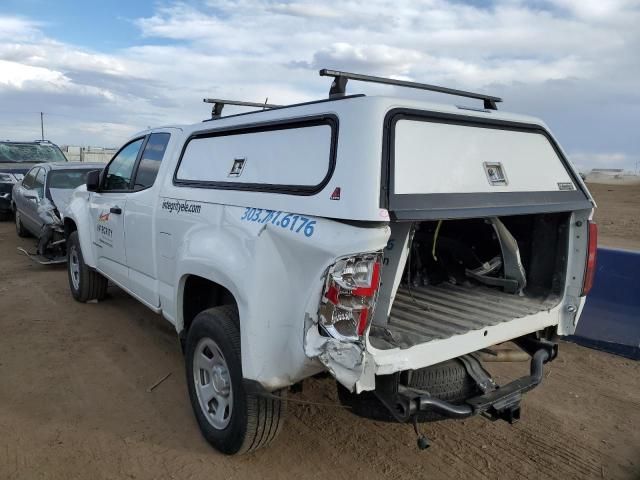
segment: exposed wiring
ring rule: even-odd
[[[433,238],[432,247],[432,255],[433,259],[437,262],[438,260],[436,254],[436,248],[438,235],[443,221],[439,220],[436,227]]]

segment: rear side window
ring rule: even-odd
[[[148,188],[152,186],[157,176],[159,168],[165,152],[170,137],[170,133],[155,133],[150,135],[140,160],[134,183],[134,190],[140,190]]]

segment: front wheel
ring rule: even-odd
[[[90,300],[101,300],[105,299],[108,283],[107,279],[95,271],[85,264],[80,246],[79,239],[77,231],[73,231],[69,236],[67,240],[67,265],[69,285],[73,298],[80,302],[86,302]]]
[[[199,427],[204,437],[214,448],[228,455],[247,453],[267,445],[277,436],[283,423],[285,414],[285,392],[275,392],[268,397],[247,393],[244,388],[241,362],[240,343],[240,334],[238,326],[238,312],[236,306],[226,305],[205,310],[196,316],[187,334],[186,347],[186,367],[187,381],[190,399]]]

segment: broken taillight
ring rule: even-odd
[[[589,221],[588,226],[588,242],[587,255],[585,265],[585,271],[583,280],[583,284],[581,296],[587,295],[592,288],[596,270],[597,240],[597,233],[598,231],[596,223]]]
[[[377,294],[380,282],[381,254],[366,254],[340,259],[329,269],[325,283],[319,309],[319,322],[321,326],[330,336],[343,341],[357,341],[365,332],[369,324],[377,298]]]

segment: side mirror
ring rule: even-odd
[[[101,170],[94,170],[89,172],[88,173],[86,179],[86,185],[87,191],[92,192],[96,192],[99,190],[101,178]]]

